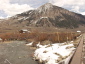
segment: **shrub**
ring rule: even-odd
[[[77,38],[80,34],[70,32],[66,33],[68,32],[59,32],[51,33],[37,32],[25,33],[21,33],[17,32],[15,33],[6,33],[0,34],[0,38],[2,38],[4,40],[2,41],[7,40],[21,40],[34,39],[35,42],[41,42],[47,40],[51,41],[53,43],[59,43],[67,41],[72,41],[70,40],[76,39],[76,36]]]

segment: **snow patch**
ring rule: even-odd
[[[32,42],[25,45],[30,46],[34,43]]]
[[[39,48],[36,50],[35,50],[34,54],[34,58],[35,60],[39,60],[41,62],[45,62],[45,64],[59,64],[59,61],[60,63],[63,59],[65,62],[65,63],[69,63],[68,62],[72,56],[73,53],[75,49],[73,44],[63,44],[65,43],[59,44],[60,43],[56,44],[52,44],[51,46],[47,45],[43,46],[39,44],[37,46],[41,47]]]
[[[2,38],[0,38],[0,41],[2,41]]]
[[[16,15],[14,16],[13,17],[13,18],[17,18],[19,16]]]
[[[48,10],[53,9],[53,5],[50,3],[46,3],[46,4],[38,8],[37,11],[41,13],[42,12],[44,12]]]
[[[29,12],[30,15],[32,12]]]
[[[23,17],[21,18],[17,19],[19,20],[23,20],[25,18]]]
[[[25,20],[29,18],[30,17],[23,17],[21,18],[17,19],[19,20]]]
[[[49,17],[42,17],[39,19],[47,18]]]
[[[26,20],[30,17],[25,17],[24,20]]]

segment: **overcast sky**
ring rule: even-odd
[[[30,10],[31,9],[37,8],[42,5],[46,3],[51,3],[58,6],[62,7],[71,11],[85,15],[85,0],[0,0],[0,18],[12,16],[23,12],[26,11]]]

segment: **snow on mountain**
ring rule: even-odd
[[[42,6],[38,8],[37,7],[37,11],[41,13],[42,12],[46,12],[48,10],[53,9],[53,5],[51,3],[47,3]]]
[[[85,16],[83,16],[83,15],[72,12],[60,7],[53,5],[51,3],[47,3],[43,5],[36,9],[31,10],[24,12],[20,14],[14,15],[16,16],[10,17],[10,18],[5,21],[7,22],[3,22],[3,23],[2,27],[5,23],[5,26],[8,26],[9,23],[9,27],[13,26],[13,27],[17,28],[17,26],[25,27],[23,26],[32,27],[49,27],[64,28],[71,28],[72,29],[77,28],[81,26],[84,26],[85,24]]]

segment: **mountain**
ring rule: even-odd
[[[2,24],[0,24],[2,27],[4,24],[5,28],[9,26],[9,28],[13,27],[16,28],[19,27],[17,28],[28,27],[55,27],[59,28],[57,27],[62,28],[73,28],[71,29],[76,28],[78,28],[80,26],[84,26],[85,24],[85,16],[83,16],[83,15],[72,12],[60,7],[53,5],[51,3],[47,3],[43,5],[36,9],[27,11],[20,14],[18,14],[7,19],[6,18]]]

